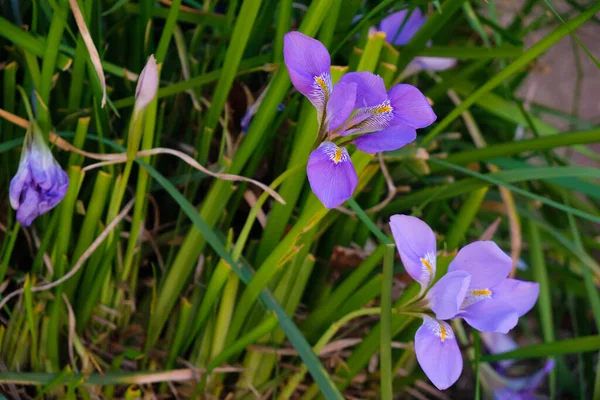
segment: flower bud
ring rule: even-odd
[[[24,226],[30,226],[36,217],[45,213],[61,202],[67,191],[69,183],[68,177],[54,158],[48,146],[35,124],[32,131],[28,132],[25,139],[18,171],[11,181],[9,194],[11,206],[17,211],[16,216],[18,221]]]
[[[153,54],[149,58],[138,79],[135,97],[135,111],[140,111],[143,109],[152,101],[156,94],[159,82],[158,68]]]

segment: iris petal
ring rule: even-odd
[[[307,169],[307,173],[310,185],[312,190],[326,208],[331,209],[339,206],[351,197],[357,185],[358,178],[350,157],[346,149],[339,147],[331,142],[323,142],[319,147],[310,154]]]
[[[451,386],[457,381],[461,374],[463,366],[462,356],[454,334],[450,326],[445,322],[436,320],[423,314],[423,325],[417,331],[415,337],[415,350],[418,362],[427,376],[438,389],[443,390]]]
[[[404,24],[409,10],[403,10],[392,14],[381,21],[380,26],[380,30],[386,32],[386,40],[391,43],[397,45],[406,45],[414,35],[426,21],[419,8],[415,8]]]
[[[424,222],[416,217],[405,215],[395,215],[390,218],[390,226],[395,243],[401,257],[404,266],[408,274],[415,280],[421,283],[422,287],[428,287],[432,281],[436,271],[436,240],[435,235],[429,226]]]
[[[512,267],[512,259],[507,255],[492,241],[476,241],[462,248],[450,264],[448,271],[464,270],[470,273],[472,277],[471,282],[471,287],[479,289],[490,288],[499,283],[507,277]]]
[[[471,278],[470,274],[464,271],[456,271],[454,272],[445,274],[427,293],[427,298],[429,302],[429,306],[435,314],[437,319],[444,320],[453,318],[459,311],[469,287]]]
[[[500,299],[514,307],[520,317],[527,313],[536,303],[539,293],[539,283],[522,281],[514,279],[508,278],[502,281],[491,289],[494,298]]]
[[[326,123],[331,131],[336,129],[346,121],[354,109],[354,105],[357,94],[357,85],[354,83],[350,83],[338,82],[334,87],[326,108]]]
[[[327,102],[332,91],[332,84],[330,72],[330,67],[331,63],[330,56],[326,48],[322,43],[299,32],[289,32],[284,37],[284,60],[287,67],[290,78],[295,88],[301,93],[308,98],[317,109],[319,121],[321,121]]]
[[[417,135],[415,129],[409,126],[403,125],[395,125],[378,132],[363,135],[358,137],[353,141],[359,150],[372,154],[379,152],[396,150],[414,141]]]
[[[400,84],[393,87],[388,93],[394,116],[394,124],[399,123],[411,126],[415,128],[423,128],[432,124],[437,118],[433,110],[426,97],[414,86],[406,84]]]
[[[501,300],[490,298],[492,299],[483,300],[467,307],[460,312],[459,316],[465,319],[467,323],[477,330],[485,332],[491,332],[508,333],[511,329],[515,327],[518,321],[518,315],[514,307],[507,303]]]

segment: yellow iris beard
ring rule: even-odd
[[[336,164],[339,163],[342,157],[342,150],[341,148],[337,148],[335,152],[334,159],[333,159]]]
[[[430,262],[423,258],[420,258],[421,263],[425,266],[430,274],[432,274],[432,268]]]
[[[471,292],[473,296],[478,296],[491,295],[491,291],[488,289],[483,289],[479,290],[474,290]]]

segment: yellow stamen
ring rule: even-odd
[[[335,152],[334,158],[333,160],[336,164],[339,163],[342,157],[342,150],[341,148],[337,148]]]
[[[322,78],[318,77],[316,77],[314,78],[317,83],[324,93],[327,94],[328,90],[327,91],[327,86],[325,82]]]
[[[474,290],[471,292],[473,296],[480,296],[491,295],[491,291],[488,289],[483,289],[479,290]]]
[[[392,110],[392,107],[389,105],[385,105],[383,106],[377,107],[373,112],[373,114],[380,114],[388,112]]]
[[[425,266],[430,274],[431,276],[432,272],[433,274],[432,267],[429,261],[423,258],[420,258],[421,263]]]
[[[442,342],[444,342],[447,336],[447,332],[445,327],[441,324],[440,325],[440,337]]]

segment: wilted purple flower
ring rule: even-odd
[[[429,289],[435,279],[436,269],[436,235],[426,223],[415,217],[404,215],[393,215],[390,220],[390,227],[402,261],[408,274],[421,284],[421,296],[427,291],[422,301],[415,302],[416,309],[410,311],[422,313],[423,323],[415,335],[415,350],[418,362],[425,373],[436,387],[441,390],[448,388],[457,380],[462,371],[463,363],[461,354],[452,329],[446,321],[455,318],[465,318],[469,324],[477,329],[504,329],[512,324],[508,329],[514,327],[512,318],[517,319],[531,308],[536,301],[539,288],[539,284],[506,279],[505,266],[501,266],[503,272],[489,271],[499,266],[494,258],[499,256],[484,249],[494,248],[487,242],[477,242],[462,249],[450,265],[448,272]],[[481,310],[470,308],[485,301],[489,305],[487,312],[500,320],[494,324]],[[477,258],[470,250],[479,248],[478,243],[486,243]],[[497,283],[496,274],[503,280]],[[489,264],[482,263],[485,259]],[[510,271],[510,257],[508,266]]]
[[[427,20],[419,8],[415,8],[407,20],[408,10],[403,10],[392,14],[382,20],[379,25],[378,29],[386,33],[386,40],[390,43],[396,45],[406,45],[412,38]],[[422,70],[431,71],[439,71],[451,68],[456,65],[456,59],[451,58],[431,57],[415,57],[409,64],[403,72],[403,76],[409,76]]]
[[[45,213],[60,203],[67,191],[69,182],[68,177],[54,158],[37,125],[33,124],[33,130],[29,130],[25,138],[18,171],[10,182],[10,189],[9,193],[11,206],[17,211],[16,216],[18,221],[24,226],[30,226],[34,219],[38,216]]]
[[[523,400],[536,399],[534,393],[541,384],[548,373],[555,367],[555,360],[548,360],[541,369],[530,375],[517,377],[507,375],[505,371],[512,364],[512,360],[504,360],[499,363],[500,368],[494,369],[490,365],[480,364],[480,372],[483,380],[488,388],[491,389],[494,400],[513,400],[511,399]],[[517,349],[518,345],[509,335],[498,333],[486,332],[481,332],[481,338],[490,353],[495,354]]]
[[[319,141],[324,141],[310,155],[307,170],[308,179],[314,193],[328,209],[337,207],[352,196],[358,180],[351,160],[346,150],[337,145],[355,143],[358,149],[370,153],[395,150],[413,141],[416,137],[416,129],[425,127],[433,123],[436,117],[427,100],[419,90],[409,85],[399,85],[386,92],[383,80],[378,76],[368,72],[355,72],[344,75],[337,84],[333,86],[330,72],[331,62],[329,53],[323,44],[298,32],[289,32],[284,39],[284,59],[292,82],[296,89],[309,99],[316,109],[319,126]],[[336,144],[334,141],[348,136],[352,138]]]
[[[140,111],[146,107],[154,98],[158,89],[159,81],[158,69],[154,55],[151,55],[139,76],[136,88],[135,101],[135,112]]]

